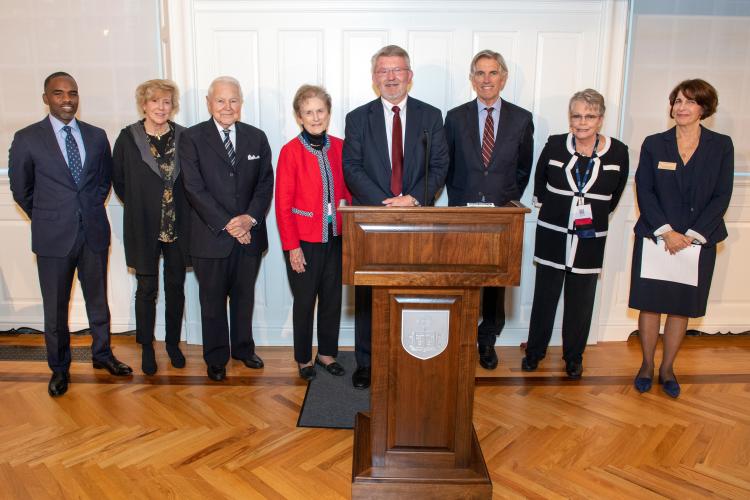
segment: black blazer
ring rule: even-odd
[[[75,243],[80,219],[88,246],[95,252],[102,252],[108,249],[110,241],[110,228],[104,204],[111,187],[112,156],[106,133],[100,128],[78,121],[86,154],[82,175],[81,184],[77,186],[58,144],[49,117],[16,132],[9,153],[9,170],[10,186],[14,199],[31,220],[32,242],[32,251],[39,256],[60,257],[67,256]]]
[[[723,217],[731,198],[734,175],[734,152],[732,140],[729,136],[714,132],[701,126],[701,134],[699,144],[689,163],[691,172],[683,166],[677,147],[676,128],[646,138],[641,149],[639,164],[635,176],[637,196],[640,214],[634,228],[637,237],[652,237],[654,231],[668,223],[675,231],[683,233],[691,229],[705,238],[707,244],[712,245],[725,239],[727,232]],[[674,170],[657,168],[660,162],[669,162],[678,165]]]
[[[159,237],[161,217],[161,207],[164,185],[159,168],[150,150],[147,137],[141,120],[122,129],[113,146],[113,170],[112,179],[115,192],[123,203],[124,209],[123,221],[126,264],[141,274],[158,274]],[[173,195],[175,206],[175,223],[176,241],[185,259],[188,255],[189,231],[189,207],[185,195],[177,150],[184,127],[170,122],[175,131],[176,167]]]
[[[234,216],[248,214],[258,222],[251,230],[251,243],[242,247],[247,253],[260,254],[268,248],[268,241],[265,220],[273,195],[273,175],[271,150],[264,132],[250,125],[236,122],[236,148],[237,165],[232,167],[213,117],[208,120],[189,128],[183,132],[179,150],[184,187],[191,207],[190,244],[190,256],[205,258],[223,258],[229,256],[236,240],[223,229]]]
[[[383,105],[379,98],[348,113],[346,119],[343,153],[343,168],[345,180],[352,195],[354,205],[367,205],[382,206],[382,200],[395,196],[390,191],[391,171]],[[432,204],[436,193],[443,185],[448,166],[448,158],[441,113],[438,109],[414,98],[408,97],[406,114],[402,193],[414,197],[423,205]],[[424,200],[424,175],[425,145],[423,141],[424,130],[431,136],[428,184],[428,201]]]
[[[487,169],[483,166],[479,136],[477,100],[476,99],[448,111],[446,118],[445,127],[450,159],[450,165],[446,182],[450,206],[460,206],[470,202],[486,201],[501,206],[512,200],[520,200],[528,183],[533,162],[533,135],[534,129],[531,113],[507,101],[502,101],[495,146]]]

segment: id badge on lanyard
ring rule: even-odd
[[[583,190],[592,172],[596,154],[599,138],[597,133],[596,141],[593,149],[592,156],[589,160],[582,180],[579,170],[576,168],[576,182],[578,189],[575,206],[573,208],[573,218],[575,233],[579,238],[594,238],[596,234],[593,223],[593,216],[591,204],[586,203]],[[575,141],[573,143],[575,148]]]

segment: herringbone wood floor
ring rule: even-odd
[[[62,399],[47,396],[48,368],[42,362],[0,362],[0,498],[155,498],[347,498],[350,493],[352,431],[295,428],[306,387],[297,377],[290,348],[259,348],[267,368],[252,372],[237,362],[230,364],[228,381],[218,385],[207,380],[199,346],[188,346],[188,368],[172,369],[160,344],[158,348],[160,370],[154,378],[140,375],[139,352],[131,337],[114,340],[116,355],[137,369],[132,379],[117,379],[94,370],[89,364],[73,363],[71,389]],[[656,388],[641,396],[630,386],[640,358],[637,339],[587,348],[584,377],[580,382],[565,381],[559,347],[554,349],[535,374],[525,374],[519,369],[522,352],[519,348],[500,348],[501,366],[491,373],[478,367],[474,422],[492,478],[495,498],[750,498],[750,337],[687,338],[676,367],[684,390],[679,400],[671,400]],[[42,345],[40,336],[0,337],[0,343]],[[74,339],[77,345],[87,345],[88,337]]]

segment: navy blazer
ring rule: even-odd
[[[236,239],[223,229],[231,219],[242,214],[250,215],[257,223],[250,231],[251,243],[242,246],[247,253],[260,254],[268,248],[268,241],[265,220],[273,194],[273,180],[272,153],[265,133],[256,127],[236,121],[236,151],[237,165],[232,167],[221,137],[213,118],[184,130],[179,146],[179,152],[184,188],[191,207],[190,242],[190,255],[201,258],[223,258],[229,256]]]
[[[487,169],[483,164],[479,137],[477,100],[476,99],[448,111],[446,118],[445,127],[450,159],[450,165],[446,182],[450,206],[461,206],[467,203],[485,201],[501,206],[512,200],[520,200],[528,183],[533,163],[533,137],[534,129],[531,112],[504,100],[502,102],[494,148]]]
[[[51,122],[48,117],[15,133],[9,152],[9,170],[10,186],[14,199],[31,220],[32,251],[39,256],[52,257],[66,257],[74,245],[80,224],[83,228],[86,241],[91,250],[98,253],[108,250],[110,239],[110,228],[104,204],[109,193],[111,185],[112,156],[105,130],[77,120],[86,154],[80,185],[76,184],[57,141]]]
[[[379,98],[348,113],[346,119],[343,153],[343,168],[345,180],[351,193],[354,205],[365,205],[382,206],[382,200],[395,196],[390,191],[391,168],[382,100]],[[423,205],[433,204],[435,193],[443,186],[448,166],[448,157],[441,112],[437,108],[408,96],[404,150],[402,194],[414,197]],[[431,136],[428,183],[428,200],[424,200],[424,169],[425,157],[424,130]]]
[[[677,147],[676,128],[646,138],[642,146],[638,168],[635,175],[637,196],[640,214],[634,230],[637,237],[653,237],[654,231],[667,224],[681,234],[691,229],[704,237],[709,246],[727,238],[727,232],[723,217],[731,198],[734,174],[734,152],[732,140],[729,136],[714,132],[701,126],[701,134],[699,144],[689,163],[693,172],[690,176],[682,164]],[[678,165],[674,170],[657,168],[660,162],[669,162]]]

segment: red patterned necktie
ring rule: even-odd
[[[485,169],[488,167],[494,146],[495,139],[494,138],[494,125],[493,114],[494,108],[489,107],[484,109],[487,111],[487,116],[484,127],[482,145],[482,158]]]
[[[403,159],[402,134],[402,126],[400,116],[400,108],[393,105],[392,110],[394,113],[392,128],[392,140],[391,157],[392,163],[391,190],[394,196],[400,195],[402,191]]]

